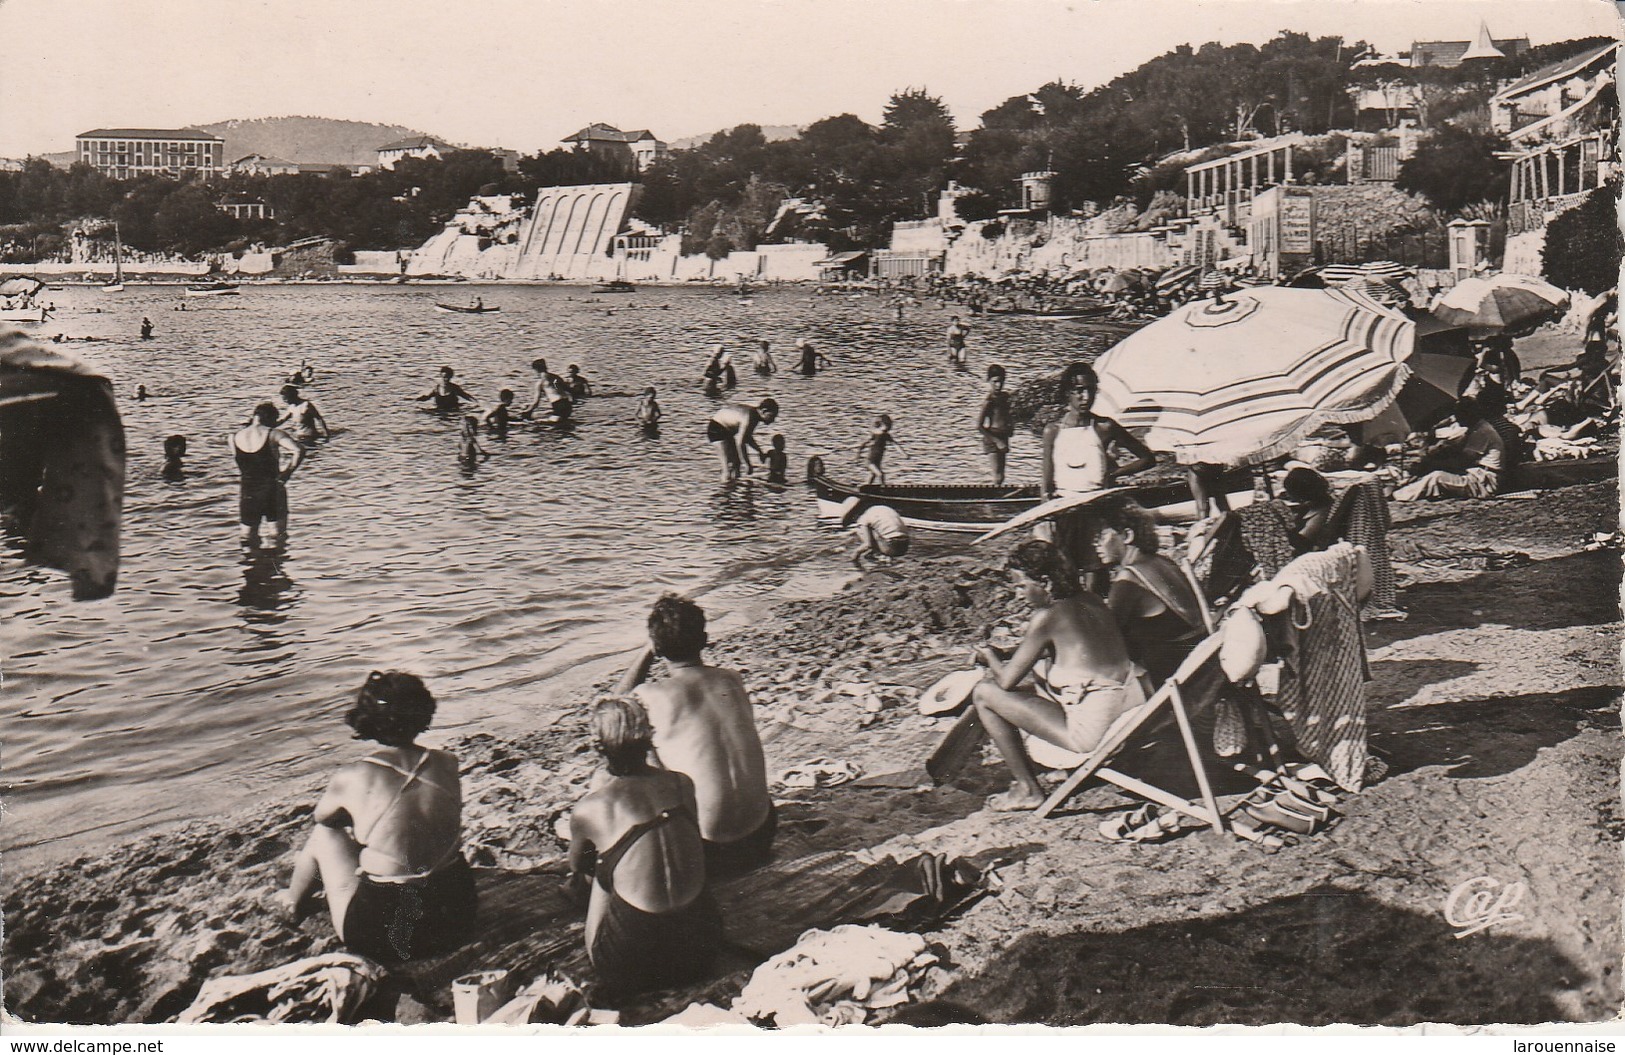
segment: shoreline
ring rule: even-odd
[[[832,849],[1000,856],[1003,890],[925,936],[949,949],[952,965],[924,993],[970,1003],[1000,1022],[1355,1023],[1595,1021],[1614,1016],[1620,1003],[1618,743],[1617,552],[1578,550],[1580,538],[1617,527],[1617,486],[1603,482],[1549,492],[1555,501],[1439,502],[1396,507],[1393,540],[1418,560],[1403,565],[1408,622],[1369,625],[1371,744],[1390,761],[1388,778],[1348,800],[1339,826],[1274,855],[1192,833],[1155,847],[1107,845],[1096,836],[1097,811],[1044,820],[984,812],[980,799],[1008,780],[1001,762],[987,760],[951,786],[922,789],[914,773],[947,724],[915,712],[919,689],[964,662],[965,648],[1007,612],[999,546],[910,559],[815,598],[765,600],[774,618],[721,617],[709,661],[741,670],[755,702],[771,771],[822,755],[854,763],[874,782],[777,794],[787,817],[784,844],[808,837]],[[338,946],[324,915],[291,929],[271,918],[263,897],[286,880],[291,851],[304,832],[310,801],[279,796],[255,809],[183,825],[26,875],[6,869],[7,1010],[28,1021],[157,1021],[178,1012],[204,978],[271,966]],[[573,693],[553,726],[510,736],[475,731],[455,740],[465,777],[465,838],[483,884],[547,881],[562,852],[551,825],[591,776],[581,717],[591,685]],[[1523,921],[1459,941],[1440,915],[1449,891],[1476,875],[1526,883]],[[1526,566],[1475,566],[1473,553],[1522,550]],[[411,1021],[443,1021],[441,1007],[416,1007]],[[1245,1002],[1223,984],[1193,990],[1194,978],[1245,987]],[[729,976],[710,986],[725,998],[743,979]]]

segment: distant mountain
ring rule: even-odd
[[[760,125],[764,138],[769,142],[773,142],[797,138],[803,130],[797,126]],[[668,146],[672,149],[692,149],[710,140],[715,133],[692,136],[670,142]]]
[[[225,139],[224,157],[227,163],[251,153],[261,153],[298,163],[317,164],[371,165],[376,163],[376,148],[391,141],[422,136],[427,134],[408,127],[307,116],[290,116],[226,121],[192,126]]]

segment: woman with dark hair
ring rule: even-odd
[[[279,415],[275,404],[264,402],[257,405],[249,424],[232,435],[229,442],[240,476],[239,513],[240,539],[246,547],[256,543],[261,522],[268,522],[271,526],[265,537],[265,547],[274,549],[286,538],[289,516],[288,502],[285,484],[305,458],[304,447],[277,426]],[[280,455],[283,451],[291,455],[285,465]]]
[[[1100,382],[1091,364],[1076,362],[1065,367],[1059,384],[1065,408],[1060,418],[1046,427],[1042,437],[1041,494],[1046,499],[1081,494],[1112,487],[1117,479],[1156,466],[1153,452],[1115,421],[1092,413]],[[1076,565],[1083,562],[1085,543],[1080,537],[1081,523],[1076,513],[1068,512],[1057,516],[1054,543]],[[1111,453],[1114,444],[1133,456],[1120,466]]]
[[[976,650],[978,661],[986,665],[990,674],[973,689],[972,700],[982,721],[1015,778],[1009,791],[990,797],[987,806],[997,812],[1036,809],[1044,797],[1020,733],[1024,731],[1067,750],[1086,754],[1095,748],[1118,717],[1144,702],[1143,670],[1131,660],[1112,613],[1100,598],[1082,589],[1070,562],[1050,543],[1031,539],[1012,550],[1006,565],[1017,602],[1034,609],[1021,643],[1007,659],[987,645]],[[1022,683],[1031,674],[1031,688]]]
[[[1086,532],[1099,563],[1111,572],[1107,601],[1132,659],[1146,670],[1152,686],[1162,685],[1206,633],[1201,600],[1179,566],[1159,552],[1159,541],[1151,514],[1131,499],[1115,494],[1090,503],[1085,512]]]
[[[721,918],[706,886],[706,870],[694,782],[683,773],[650,767],[648,759],[654,735],[644,706],[631,697],[612,697],[596,703],[591,718],[592,736],[609,775],[571,811],[569,861],[572,887],[579,893],[591,888],[585,932],[588,953],[601,987],[610,994],[627,995],[693,980],[709,969],[722,936]]]
[[[284,906],[300,920],[319,880],[337,935],[353,951],[379,960],[409,960],[446,951],[466,942],[473,929],[476,904],[474,877],[461,851],[461,794],[457,759],[448,752],[420,747],[414,741],[430,725],[436,703],[420,678],[408,673],[373,671],[357,693],[355,705],[345,717],[356,737],[383,745],[370,756],[339,769],[315,809],[315,827],[296,862]]]
[[[1299,553],[1322,549],[1337,539],[1331,525],[1331,515],[1336,501],[1330,483],[1321,473],[1306,465],[1296,465],[1289,468],[1282,481],[1282,498],[1294,516],[1291,537],[1294,550]]]

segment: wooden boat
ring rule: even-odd
[[[184,292],[186,296],[196,297],[207,296],[230,296],[239,295],[238,285],[233,283],[218,282],[187,285]]]
[[[36,324],[45,322],[49,316],[46,308],[40,305],[30,303],[24,306],[0,308],[0,322],[16,324]]]
[[[1108,313],[1113,310],[1110,306],[1099,305],[1095,306],[1059,308],[1041,310],[1024,308],[987,308],[986,313],[991,316],[996,316],[1050,319],[1063,321],[1097,317]]]
[[[441,303],[435,303],[435,310],[446,313],[467,314],[479,314],[500,312],[501,308],[497,306],[487,306],[453,305]]]
[[[626,280],[617,279],[602,283],[593,287],[591,293],[631,293],[636,292],[636,285]]]
[[[1006,521],[1041,504],[1037,485],[944,484],[940,483],[870,485],[858,486],[829,478],[822,457],[814,456],[808,460],[807,479],[814,489],[820,517],[839,518],[850,508],[845,504],[856,497],[859,509],[880,503],[895,509],[908,526],[927,530],[980,534],[1002,525]],[[1165,521],[1194,519],[1194,505],[1184,479],[1125,485],[1123,491]],[[1232,508],[1250,503],[1252,493],[1251,470],[1242,469],[1226,474],[1223,482]]]

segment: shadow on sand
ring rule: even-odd
[[[1557,996],[1568,979],[1579,980],[1586,973],[1548,943],[1483,931],[1460,941],[1441,915],[1404,910],[1357,892],[1322,886],[1230,915],[1154,924],[1117,933],[1081,932],[1023,936],[976,975],[952,985],[941,997],[977,1009],[997,1022],[1067,1025],[1098,1023],[1155,1023],[1184,1026],[1291,1022],[1300,1024],[1531,1023],[1569,1018]]]

